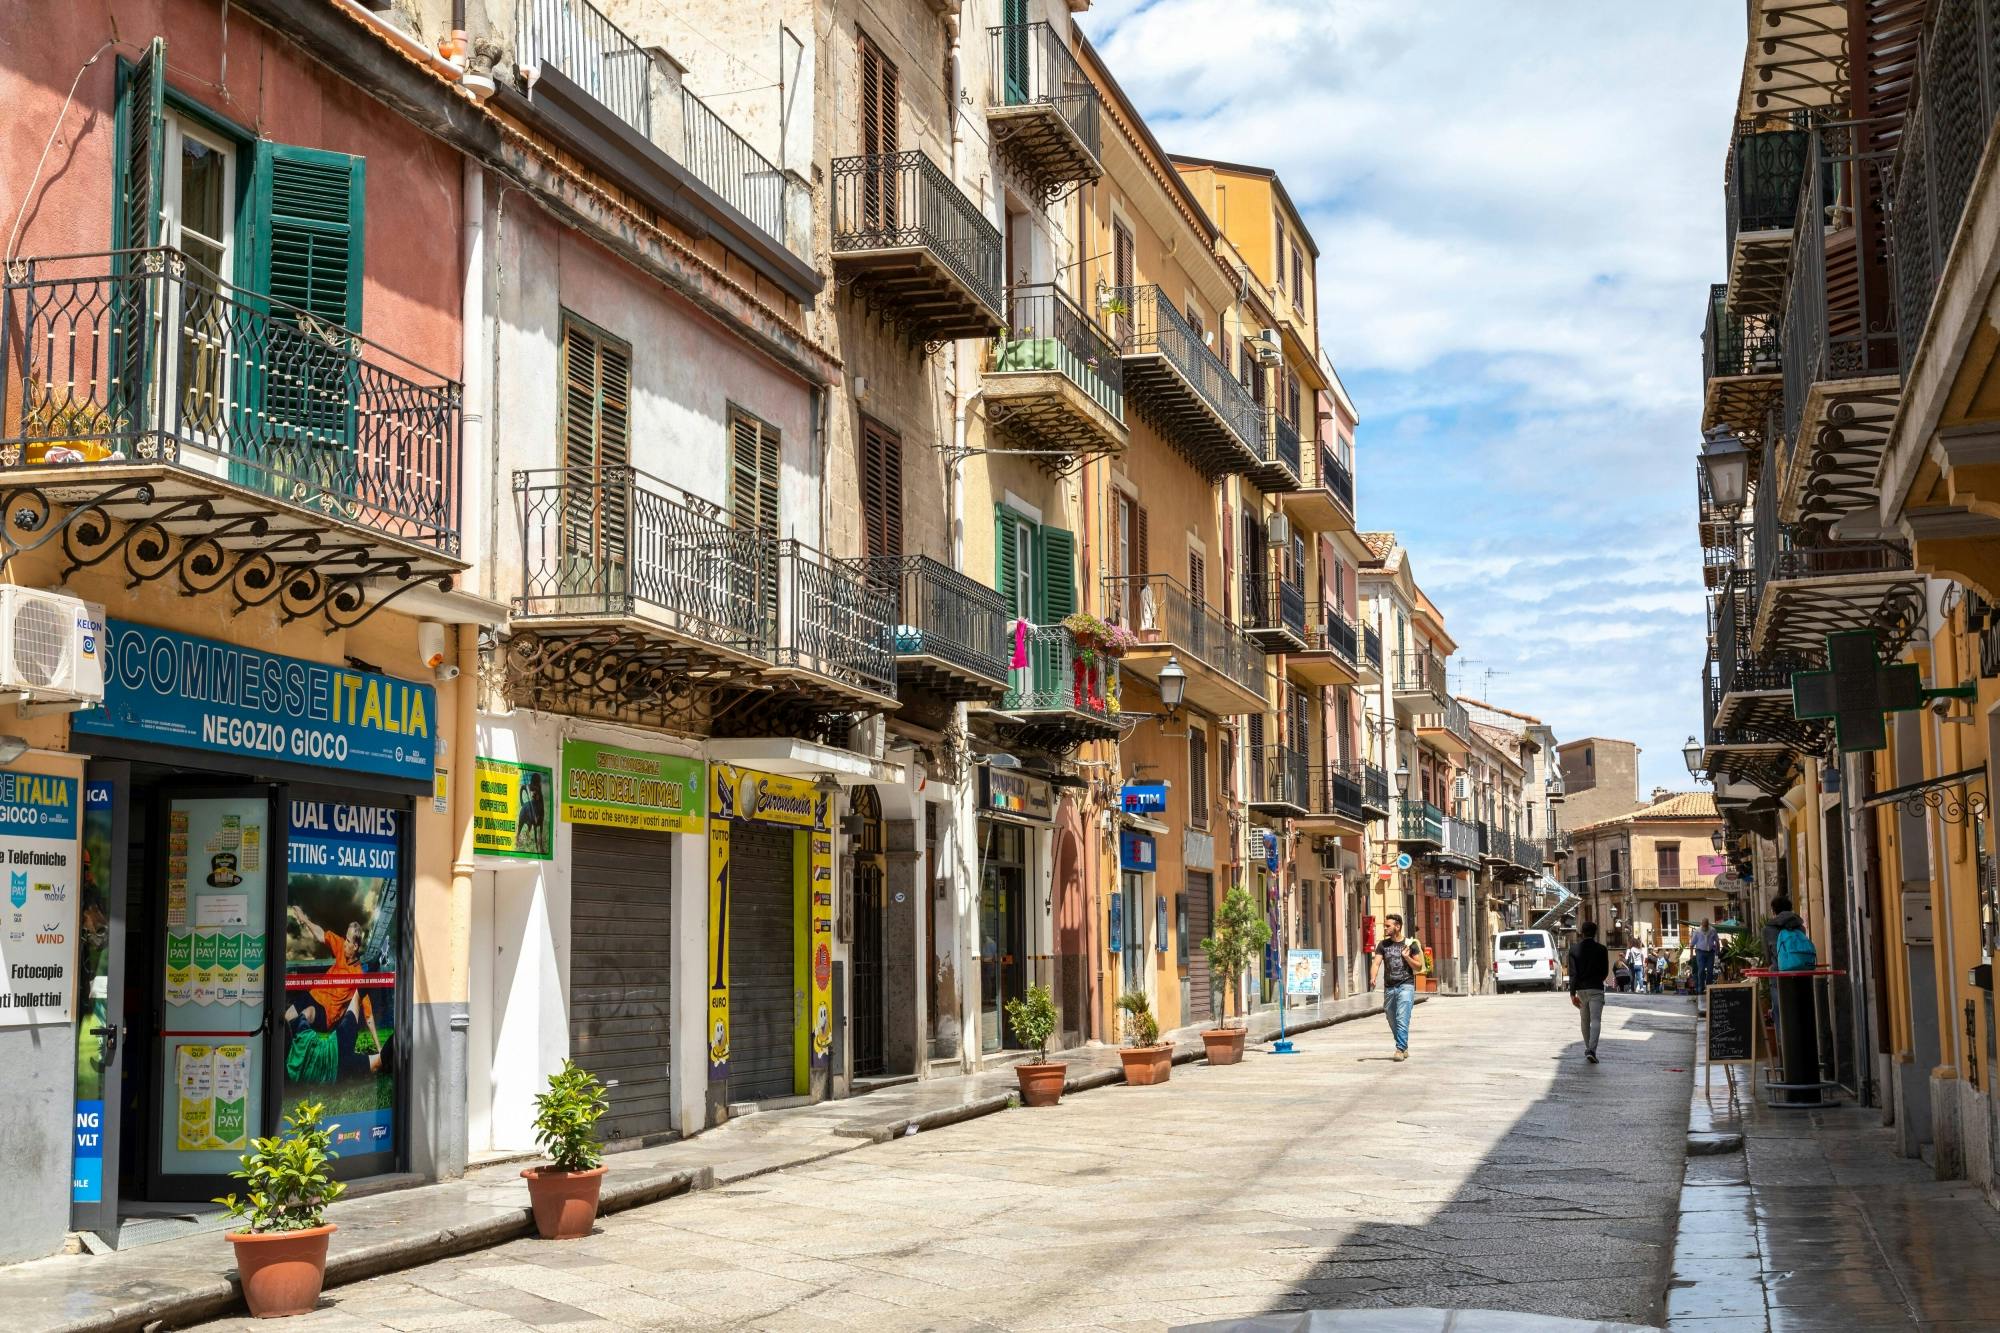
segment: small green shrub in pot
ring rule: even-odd
[[[1048,1059],[1048,1042],[1058,1026],[1058,1013],[1051,993],[1046,986],[1034,984],[1029,986],[1025,996],[1008,1000],[1004,1006],[1005,1015],[1018,1040],[1037,1048],[1039,1061],[1046,1063]]]
[[[1116,1005],[1124,1015],[1129,1044],[1135,1047],[1151,1046],[1158,1043],[1160,1034],[1157,1020],[1151,1012],[1149,999],[1142,991],[1132,990],[1120,995]]]
[[[1215,934],[1199,942],[1208,959],[1213,976],[1223,979],[1226,988],[1225,997],[1240,1018],[1244,1017],[1240,994],[1242,972],[1263,952],[1271,937],[1271,925],[1248,891],[1239,885],[1228,890],[1217,914]]]
[[[345,1186],[331,1175],[333,1131],[339,1126],[322,1124],[323,1105],[303,1100],[284,1120],[284,1134],[255,1139],[249,1152],[240,1157],[241,1168],[228,1174],[246,1185],[245,1197],[233,1193],[214,1200],[233,1218],[248,1221],[243,1232],[265,1234],[305,1230],[323,1225],[325,1208],[344,1194]]]
[[[548,1155],[552,1167],[557,1171],[576,1172],[591,1170],[601,1165],[602,1155],[595,1127],[608,1108],[603,1085],[595,1075],[566,1059],[560,1071],[550,1076],[547,1089],[535,1098],[534,1132],[537,1145]]]

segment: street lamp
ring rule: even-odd
[[[1703,745],[1691,734],[1683,748],[1682,754],[1690,776],[1699,777],[1702,771]]]
[[[1750,451],[1731,431],[1719,426],[1706,432],[1699,460],[1708,480],[1710,495],[1716,505],[1733,517],[1740,514],[1746,502],[1750,459]]]
[[[1726,844],[1723,834],[1719,828],[1711,834],[1711,842],[1713,850],[1719,854],[1723,852]]]
[[[1187,680],[1187,673],[1178,662],[1177,656],[1170,655],[1169,660],[1160,671],[1157,682],[1162,703],[1169,718],[1177,713],[1184,702]]]

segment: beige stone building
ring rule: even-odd
[[[1621,948],[1636,938],[1644,947],[1676,951],[1688,943],[1694,924],[1724,919],[1730,907],[1726,886],[1717,884],[1726,874],[1726,859],[1715,845],[1722,825],[1712,796],[1709,792],[1655,793],[1652,801],[1639,809],[1575,828],[1571,883],[1583,897],[1582,918],[1599,922],[1611,947]]]

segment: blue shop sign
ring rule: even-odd
[[[1132,830],[1122,830],[1120,836],[1120,860],[1122,870],[1151,873],[1157,869],[1155,838],[1150,834]]]
[[[1167,807],[1167,786],[1163,783],[1148,783],[1144,784],[1125,784],[1121,790],[1121,803],[1125,812],[1136,814],[1164,813]]]
[[[73,732],[405,778],[431,785],[435,772],[436,691],[431,685],[258,650],[113,619],[107,622],[107,665],[104,704],[72,715]]]

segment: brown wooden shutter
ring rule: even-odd
[[[900,177],[894,157],[899,151],[899,78],[897,69],[866,35],[857,35],[861,69],[861,143],[863,156],[879,160],[870,163],[862,180],[862,225],[865,230],[892,231],[898,228]]]
[[[1191,598],[1197,607],[1206,605],[1205,592],[1205,559],[1199,552],[1189,551],[1189,590]]]
[[[903,554],[903,474],[900,438],[878,422],[863,418],[860,481],[863,519],[864,553],[871,558]]]
[[[565,518],[566,544],[573,555],[590,554],[622,559],[627,541],[630,446],[630,348],[575,321],[565,320],[562,328],[561,369],[563,393],[560,427],[566,476]]]
[[[1114,285],[1126,305],[1125,313],[1115,316],[1115,333],[1121,343],[1131,338],[1133,333],[1133,308],[1138,296],[1133,289],[1135,285],[1135,248],[1132,234],[1123,223],[1114,219],[1112,224],[1113,236]]]
[[[732,452],[732,514],[738,526],[776,536],[779,532],[779,482],[781,437],[776,428],[741,410],[731,409]]]
[[[1153,573],[1149,556],[1147,510],[1142,506],[1130,501],[1133,517],[1132,557],[1136,566],[1132,573],[1140,575]]]
[[[1206,733],[1198,727],[1189,727],[1189,784],[1190,790],[1188,810],[1190,821],[1196,828],[1207,828],[1209,821],[1208,749]]]

